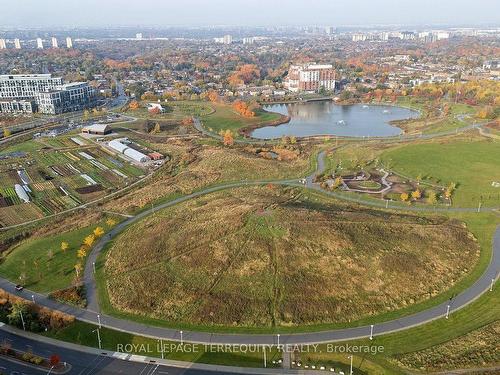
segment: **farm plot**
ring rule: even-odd
[[[23,158],[13,163],[9,160],[3,161],[0,165],[0,207],[4,208],[0,213],[0,221],[3,226],[26,221],[45,215],[51,215],[77,206],[85,202],[90,202],[122,187],[134,180],[136,176],[145,173],[123,162],[113,163],[110,159],[110,155],[97,148],[86,145],[80,147],[68,138],[61,140],[60,146],[67,146],[69,142],[74,150],[68,151],[50,150],[32,151]],[[31,203],[22,210],[16,219],[16,210],[20,210],[22,203],[14,189],[15,184],[20,184],[26,189]]]

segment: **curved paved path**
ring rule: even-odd
[[[118,235],[128,226],[135,223],[153,213],[197,197],[219,191],[247,186],[255,186],[270,183],[286,186],[304,187],[298,180],[271,181],[237,182],[208,188],[173,200],[159,205],[126,220],[115,227],[98,242],[87,259],[84,275],[84,280],[88,295],[88,307],[84,309],[60,303],[50,299],[45,295],[26,290],[20,293],[27,299],[34,299],[37,304],[72,315],[81,320],[97,324],[99,311],[96,287],[93,272],[93,264],[101,251],[107,243]],[[451,300],[426,310],[397,319],[376,324],[373,330],[374,335],[384,334],[407,329],[444,317],[449,306],[450,313],[459,310],[470,303],[489,290],[493,282],[497,280],[500,266],[500,225],[494,234],[492,257],[486,270],[474,284]],[[290,334],[281,334],[279,344],[304,344],[330,342],[348,340],[366,337],[370,336],[370,326],[357,327],[317,332]],[[278,338],[276,334],[224,334],[204,332],[184,331],[182,340],[191,342],[204,343],[252,344],[278,344]],[[110,316],[100,315],[102,325],[110,328],[135,334],[170,340],[181,340],[179,330],[151,326]],[[305,187],[345,200],[372,206],[385,207],[384,203],[362,201],[354,197],[350,198],[322,190],[317,184],[313,184],[314,175],[307,177]],[[477,210],[470,208],[437,208],[388,206],[393,209],[420,211],[448,211],[473,212]],[[17,295],[14,284],[4,279],[0,279],[0,288]],[[325,152],[321,152],[318,156],[318,165],[316,174],[325,170]],[[491,208],[484,210],[495,210]]]

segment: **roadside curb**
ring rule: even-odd
[[[284,369],[249,368],[230,366],[204,364],[162,359],[154,357],[150,357],[132,354],[97,349],[68,342],[58,340],[24,331],[0,322],[0,330],[31,340],[55,346],[63,347],[72,350],[100,356],[105,356],[114,359],[125,361],[148,364],[154,364],[184,369],[209,371],[216,373],[224,373],[228,372],[240,374],[250,374],[275,375],[279,374],[314,375],[324,373],[326,371],[312,371]],[[38,370],[40,367],[30,365],[22,361],[14,361],[19,363]],[[71,368],[64,372],[59,372],[59,374],[66,374]]]

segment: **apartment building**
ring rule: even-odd
[[[332,65],[327,65],[309,64],[307,65],[292,65],[289,70],[288,75],[285,80],[285,86],[289,91],[296,92],[317,92],[323,89],[334,92],[336,84],[336,72]]]
[[[58,114],[66,112],[81,110],[95,106],[96,100],[96,94],[94,89],[86,82],[65,83],[61,77],[53,77],[49,74],[37,74],[33,75],[0,75],[0,102],[4,103],[0,108],[1,112],[23,112],[23,113],[36,111],[47,114]],[[31,106],[28,105],[24,102],[30,102]]]

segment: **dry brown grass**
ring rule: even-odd
[[[451,369],[475,367],[479,368],[497,365],[500,363],[500,351],[498,350],[500,346],[500,320],[479,329],[471,332],[461,337],[452,340],[446,343],[439,345],[417,352],[401,355],[396,357],[397,364],[408,368],[414,368],[426,371],[437,371]]]
[[[106,262],[107,285],[112,305],[120,310],[136,314],[143,314],[170,321],[205,325],[262,326],[342,322],[404,307],[425,300],[446,290],[471,269],[478,259],[479,246],[463,225],[443,218],[425,218],[409,215],[396,215],[338,204],[320,204],[292,189],[267,187],[241,189],[213,194],[173,207],[130,228],[119,238],[108,254]]]
[[[292,161],[266,160],[243,148],[238,147],[230,148],[219,146],[193,144],[191,141],[177,141],[164,144],[155,144],[155,149],[172,156],[172,160],[153,180],[149,180],[144,186],[132,192],[105,205],[106,209],[123,212],[130,212],[144,207],[160,199],[175,193],[187,194],[206,186],[234,181],[268,179],[280,179],[301,176],[307,169],[309,165],[308,155],[304,154]]]

